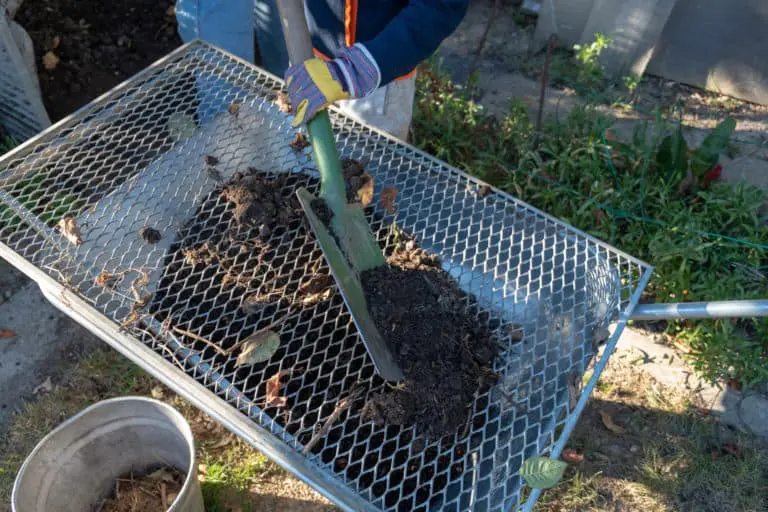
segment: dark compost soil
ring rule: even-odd
[[[489,329],[467,313],[466,295],[451,276],[441,269],[438,259],[419,248],[411,241],[398,244],[387,265],[364,273],[362,279],[368,308],[380,332],[388,341],[406,377],[405,381],[394,389],[374,395],[365,407],[364,416],[382,424],[408,425],[414,423],[430,439],[452,434],[467,423],[468,410],[476,394],[495,382],[496,376],[491,367],[497,349]]]
[[[377,376],[360,338],[346,327],[350,321],[321,252],[314,241],[294,193],[300,185],[315,194],[320,186],[315,178],[298,174],[280,176],[249,169],[204,198],[192,221],[182,228],[168,255],[158,288],[147,311],[170,329],[192,333],[210,343],[183,334],[184,345],[197,353],[300,442],[306,445],[345,397],[359,396],[310,451],[324,463],[384,499],[387,506],[416,511],[452,480],[464,474],[464,459],[475,436],[462,434],[483,427],[486,418],[469,418],[474,396],[480,411],[489,406],[487,395],[478,392],[495,378],[488,366],[495,353],[490,337],[471,313],[474,299],[462,293],[434,259],[407,241],[388,253],[390,265],[382,275],[368,276],[374,294],[391,290],[391,298],[372,297],[373,313],[378,320],[407,322],[390,341],[398,351],[408,380],[394,387]],[[225,352],[253,333],[268,328],[280,335],[280,346],[268,362],[235,367],[235,358],[211,347],[211,342]],[[384,238],[392,230],[381,219],[371,216],[372,229]],[[441,481],[418,484],[426,470],[444,473]],[[269,401],[269,383],[278,374],[280,400]],[[380,480],[398,464],[405,466],[391,474],[387,486]],[[382,431],[364,417],[387,424]],[[449,435],[428,443],[428,439],[458,431],[458,438]],[[443,405],[423,407],[431,400]],[[388,490],[401,482],[403,490]],[[407,352],[414,362],[402,360]],[[404,338],[415,336],[413,343]]]
[[[175,18],[169,8],[175,3],[171,0],[133,0],[122,2],[107,2],[95,0],[25,0],[16,16],[16,20],[26,29],[33,41],[38,72],[45,107],[53,121],[66,116],[165,55],[181,43],[177,34]],[[42,63],[43,56],[51,50],[60,60],[53,70],[46,70]]]

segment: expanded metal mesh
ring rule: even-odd
[[[525,490],[518,473],[524,459],[539,454],[557,455],[583,404],[577,407],[582,376],[595,359],[595,332],[633,307],[650,272],[649,267],[502,193],[491,190],[437,160],[333,112],[337,142],[343,157],[362,160],[375,182],[376,198],[383,187],[397,187],[396,213],[390,214],[376,201],[366,210],[384,250],[391,251],[402,231],[414,235],[423,248],[440,256],[443,266],[475,300],[468,298],[467,309],[496,332],[502,353],[493,364],[500,381],[476,398],[462,429],[454,435],[430,442],[412,428],[376,425],[360,418],[365,398],[388,387],[377,375],[337,290],[309,297],[302,287],[312,275],[329,273],[319,250],[291,198],[299,185],[315,191],[318,179],[309,148],[298,150],[288,145],[296,133],[275,100],[281,82],[200,42],[175,52],[40,138],[0,161],[0,241],[84,299],[105,316],[166,359],[178,379],[193,378],[252,420],[254,438],[271,437],[299,454],[340,401],[358,389],[363,393],[308,453],[309,465],[289,468],[302,477],[314,472],[363,498],[375,510],[505,510],[519,506]],[[264,175],[276,179],[288,206],[271,230],[238,226],[219,188],[236,173]],[[280,334],[280,348],[264,363],[237,366],[238,342],[266,326]],[[268,402],[267,381],[280,373],[286,405]],[[83,239],[78,246],[57,228],[67,216],[73,216]],[[158,230],[162,238],[152,244],[139,233],[145,226]]]
[[[0,8],[0,123],[16,140],[26,140],[49,126],[50,122],[43,106],[34,69],[27,69],[25,50],[32,54],[32,42],[20,26],[12,26],[6,15],[4,8]]]

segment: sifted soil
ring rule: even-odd
[[[137,476],[130,474],[117,479],[111,496],[102,504],[96,508],[96,512],[165,512],[181,491],[184,479],[183,475],[171,468],[162,468],[145,476]]]
[[[438,258],[429,255],[411,241],[400,243],[388,260],[388,265],[362,274],[362,280],[369,310],[380,332],[388,341],[406,377],[405,381],[395,388],[374,395],[364,406],[363,416],[380,424],[415,425],[430,439],[450,435],[467,423],[468,411],[476,394],[495,382],[497,377],[491,367],[497,351],[490,331],[466,311],[467,296],[450,275],[441,269]]]
[[[126,79],[169,52],[181,43],[176,31],[175,18],[169,8],[175,3],[171,0],[132,0],[128,2],[99,2],[91,0],[24,0],[15,19],[26,29],[33,41],[37,68],[45,107],[53,121],[60,119]],[[53,70],[46,70],[41,59],[50,50],[61,60]]]

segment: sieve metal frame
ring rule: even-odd
[[[347,510],[380,510],[362,496],[293,448],[204,385],[201,381],[218,390],[225,388],[227,383],[213,379],[211,372],[201,367],[203,377],[196,380],[136,338],[123,332],[116,323],[43,270],[33,264],[2,241],[0,245],[0,254],[36,282],[47,298],[61,310],[198,407],[213,416],[230,430],[264,453],[332,501]],[[549,454],[554,457],[559,456],[599,376],[618,340],[619,336],[651,275],[652,269],[646,264],[532,207],[497,189],[493,189],[493,195],[566,229],[569,235],[603,248],[611,255],[636,265],[641,272],[633,286],[631,295],[620,304],[615,328],[602,356],[596,362],[593,373],[580,395],[577,405],[568,416],[557,439],[552,431]],[[76,125],[83,116],[115,98],[136,82],[197,47],[213,48],[201,41],[186,44],[44,132],[0,158],[0,185],[4,177],[3,166],[20,155],[51,140],[63,129]],[[346,124],[385,140],[392,147],[410,155],[479,187],[484,186],[482,182],[409,145],[404,144],[376,129],[346,120]],[[38,221],[36,217],[0,187],[0,202],[10,207],[28,223],[47,233],[48,237],[59,238],[53,230]],[[228,54],[229,59],[249,67],[252,72],[267,76],[277,83],[281,80]],[[539,494],[535,489],[522,507],[531,510]],[[231,401],[241,404],[248,398],[236,395]],[[334,109],[334,119],[343,119],[343,115]],[[520,506],[519,502],[508,507]]]

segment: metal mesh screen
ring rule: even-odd
[[[36,76],[30,74],[18,44],[14,37],[23,38],[23,46],[31,52],[32,48],[32,43],[26,33],[17,26],[13,30],[4,9],[0,8],[0,122],[12,136],[19,140],[24,140],[33,136],[49,126],[50,122],[41,101],[39,89]]]
[[[360,418],[362,400],[389,385],[378,378],[337,291],[309,301],[302,291],[308,275],[329,272],[299,210],[287,208],[284,220],[267,233],[235,224],[232,205],[221,199],[220,186],[236,173],[256,173],[273,179],[288,205],[297,186],[318,187],[309,147],[300,151],[288,146],[295,133],[274,99],[281,82],[200,42],[179,50],[0,161],[0,242],[86,301],[102,315],[163,357],[174,379],[194,379],[251,421],[253,438],[288,448],[295,462],[317,428],[355,387],[365,393],[306,455],[307,464],[282,463],[329,495],[344,493],[361,497],[362,508],[394,510],[506,510],[518,506],[525,491],[517,471],[525,458],[542,453],[558,454],[584,403],[573,389],[595,357],[594,330],[620,319],[609,344],[614,344],[650,273],[649,267],[498,191],[487,191],[481,184],[441,162],[340,115],[331,113],[341,154],[365,162],[378,192],[385,187],[397,187],[397,212],[391,215],[375,202],[366,210],[384,250],[391,250],[397,235],[391,224],[415,236],[423,248],[440,256],[443,266],[473,298],[466,307],[496,332],[502,351],[494,366],[501,380],[476,399],[460,433],[430,442],[410,428],[377,426]],[[280,334],[280,349],[265,363],[236,366],[237,343],[266,326]],[[267,404],[266,382],[281,371],[286,407]],[[75,218],[83,240],[79,246],[66,239],[57,226],[68,216]],[[143,227],[156,228],[162,239],[151,244],[139,234]],[[597,363],[593,386],[604,361]]]

